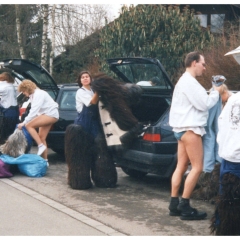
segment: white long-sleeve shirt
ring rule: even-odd
[[[219,91],[211,91],[209,95],[207,93],[205,89],[201,85],[189,72],[185,72],[181,77],[175,87],[171,106],[169,120],[169,124],[175,129],[186,130],[190,128],[203,128],[207,123],[208,114],[208,110],[216,104],[219,98]]]
[[[28,115],[25,119],[23,123],[25,124],[30,121],[37,116],[40,115],[44,114],[48,116],[53,117],[58,119],[59,118],[58,105],[46,91],[42,90],[37,88],[38,89],[35,89],[34,93],[29,96],[31,104],[31,107],[30,111]]]
[[[219,130],[217,136],[217,141],[219,145],[219,156],[230,162],[235,162],[240,163],[240,93],[236,93],[231,95],[221,113],[218,119],[218,126]]]
[[[8,83],[7,81],[0,81],[0,106],[2,106],[4,108],[9,108],[11,106],[17,106],[17,100],[16,98],[17,94],[15,89],[12,83]]]
[[[94,93],[91,88],[90,90],[89,90],[83,87],[79,89],[78,89],[76,93],[76,109],[79,114],[82,110],[84,105],[88,107],[88,106],[92,105],[90,103],[94,94]]]

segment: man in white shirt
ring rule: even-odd
[[[207,123],[208,114],[208,110],[216,104],[219,98],[219,92],[214,90],[208,95],[206,91],[196,79],[196,77],[201,76],[204,70],[206,70],[205,58],[198,52],[192,52],[186,55],[185,62],[186,71],[179,80],[175,87],[170,112],[169,123],[173,130],[174,134],[178,141],[178,159],[177,166],[171,180],[172,187],[171,192],[171,198],[169,208],[170,212],[170,216],[180,216],[180,219],[185,220],[200,220],[206,218],[207,214],[204,212],[200,212],[196,209],[190,206],[190,198],[203,168],[203,151],[202,136],[206,133],[204,127]],[[183,176],[188,167],[189,160],[192,168],[185,181],[183,192],[181,200],[179,202],[179,190]]]

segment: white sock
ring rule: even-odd
[[[46,149],[47,148],[44,144],[40,144],[39,146],[38,144],[38,151],[37,155],[42,155],[42,154]]]

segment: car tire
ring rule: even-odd
[[[51,148],[54,152],[60,155],[64,155],[64,150],[63,149],[59,149]]]
[[[135,178],[139,178],[137,179],[145,177],[147,174],[146,172],[138,171],[139,170],[130,169],[127,167],[121,167],[121,168],[123,172],[131,177]]]

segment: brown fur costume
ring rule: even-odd
[[[65,155],[68,166],[68,182],[71,187],[75,189],[86,189],[92,186],[90,175],[91,170],[91,176],[94,183],[97,187],[102,187],[106,188],[111,187],[116,187],[117,179],[117,171],[113,160],[108,148],[106,140],[103,129],[95,140],[87,133],[83,131],[82,126],[73,124],[68,126],[65,136]],[[132,106],[139,101],[141,94],[141,88],[134,84],[124,84],[111,78],[104,74],[95,75],[92,85],[93,90],[98,93],[102,109],[107,112],[110,120],[115,120],[117,128],[123,131],[130,131],[123,134],[124,135],[128,133],[127,140],[131,139],[133,134],[134,138],[137,133],[139,124],[137,119],[132,113],[130,106]],[[109,121],[106,123],[101,123],[103,124],[110,125]],[[112,133],[105,135],[114,135]],[[119,136],[117,136],[120,145]]]
[[[222,194],[218,196],[216,203],[215,213],[211,219],[211,223],[210,228],[212,234],[222,236],[229,236],[240,235],[240,178],[230,173],[225,173],[223,177],[221,185],[222,187]]]
[[[116,187],[117,179],[117,173],[116,169],[112,156],[107,147],[106,141],[104,135],[100,134],[96,137],[95,142],[96,152],[94,162],[93,160],[91,171],[91,176],[95,186],[103,188],[111,188]]]
[[[143,132],[143,126],[140,122],[139,124],[137,119],[132,112],[131,108],[139,102],[141,97],[142,91],[141,87],[135,84],[125,84],[110,77],[104,74],[98,74],[94,79],[92,86],[93,90],[97,92],[102,105],[109,113],[110,117],[116,124],[119,129],[126,132],[120,136],[118,136],[121,142],[124,146],[128,148],[132,143],[135,138]]]
[[[115,121],[120,129],[124,131],[127,131],[134,127],[139,122],[133,114],[130,107],[138,102],[142,91],[141,87],[134,84],[125,84],[110,77],[104,74],[100,74],[95,77],[92,86],[93,90],[99,94],[99,98],[102,102],[107,110],[110,114],[111,118]]]
[[[68,184],[74,189],[87,189],[92,187],[92,181],[91,183],[90,173],[92,158],[92,149],[94,142],[92,138],[83,129],[80,125],[72,124],[67,127],[65,135],[65,157],[68,167]]]
[[[210,201],[211,204],[215,203],[217,195],[218,195],[219,187],[220,168],[221,164],[216,164],[212,172],[210,173],[205,173],[201,175],[200,176],[198,182],[194,191],[193,192],[191,197],[194,199],[196,199]]]

